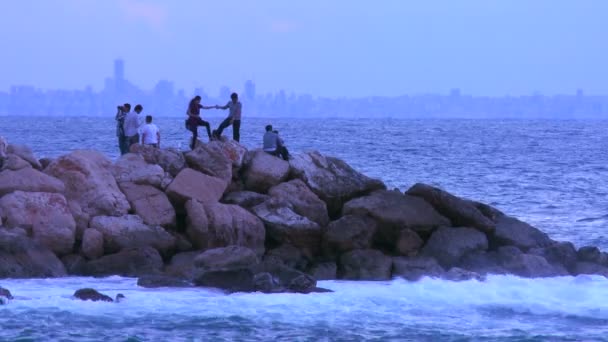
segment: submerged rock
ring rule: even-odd
[[[97,290],[90,288],[84,288],[76,291],[73,296],[78,299],[85,301],[94,301],[115,302],[113,301],[119,302],[126,297],[122,294],[117,294],[115,301],[110,297],[97,291]]]
[[[0,287],[0,305],[4,305],[8,303],[8,301],[13,299],[13,297],[10,291],[9,290],[2,287]]]

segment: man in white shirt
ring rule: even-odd
[[[156,125],[152,123],[152,116],[148,115],[146,117],[146,124],[143,125],[141,129],[142,135],[142,144],[147,145],[153,146],[159,148],[160,146],[160,133],[159,129]]]
[[[124,120],[124,124],[123,126],[124,130],[124,134],[128,140],[127,144],[129,148],[131,145],[139,143],[139,136],[138,132],[139,126],[139,114],[143,109],[142,105],[137,105],[133,112],[128,112]]]

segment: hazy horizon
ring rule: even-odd
[[[362,1],[288,1],[270,0],[262,2],[230,1],[220,3],[204,1],[108,0],[60,0],[56,1],[25,0],[0,4],[0,36],[6,47],[0,57],[2,72],[0,91],[9,89],[10,85],[30,85],[44,89],[82,89],[90,84],[96,92],[101,89],[105,78],[112,75],[113,60],[120,57],[126,61],[126,78],[145,89],[152,89],[158,80],[167,79],[188,92],[201,86],[209,93],[216,93],[222,85],[238,90],[247,79],[255,80],[259,93],[284,91],[332,97],[394,96],[403,94],[446,93],[453,88],[460,88],[462,93],[478,96],[528,95],[537,92],[547,95],[572,94],[582,88],[586,94],[608,94],[608,69],[604,65],[608,57],[608,48],[600,44],[608,33],[604,17],[608,10],[608,2],[598,0],[566,1],[559,0],[507,1],[464,0],[458,2],[435,0],[423,2],[388,0],[378,6]]]

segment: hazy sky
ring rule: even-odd
[[[190,93],[195,86],[204,86],[209,93],[216,94],[222,84],[240,91],[245,80],[254,79],[260,92],[284,90],[323,96],[397,95],[430,92],[447,93],[451,87],[460,87],[464,93],[479,95],[528,94],[537,91],[547,94],[574,93],[578,87],[586,92],[608,94],[608,0],[243,0],[239,1],[165,0],[0,0],[0,90],[7,90],[11,84],[28,84],[43,88],[84,88],[87,84],[101,90],[104,78],[112,74],[113,59],[120,57],[126,61],[126,78],[145,88],[151,88],[160,79],[170,79]]]

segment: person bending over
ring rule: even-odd
[[[217,108],[217,106],[204,106],[200,103],[201,101],[201,97],[197,95],[189,103],[187,112],[188,118],[186,121],[186,128],[192,132],[192,136],[191,149],[195,148],[198,137],[198,126],[205,126],[208,134],[209,140],[212,140],[211,130],[209,122],[203,120],[200,116],[200,109],[210,109]]]
[[[266,131],[263,137],[263,150],[268,153],[274,156],[280,157],[285,160],[289,160],[289,154],[287,149],[284,144],[284,142],[279,136],[277,131],[273,131],[272,125],[266,125]]]
[[[159,129],[152,121],[153,119],[151,115],[147,115],[145,121],[146,123],[143,125],[141,130],[142,134],[142,144],[160,148],[160,133]]]
[[[240,142],[240,131],[241,119],[242,105],[240,101],[238,101],[238,93],[231,93],[231,100],[224,106],[216,106],[216,108],[221,109],[229,109],[229,114],[227,118],[221,123],[217,130],[214,130],[214,136],[219,139],[224,129],[233,124],[233,140]]]

